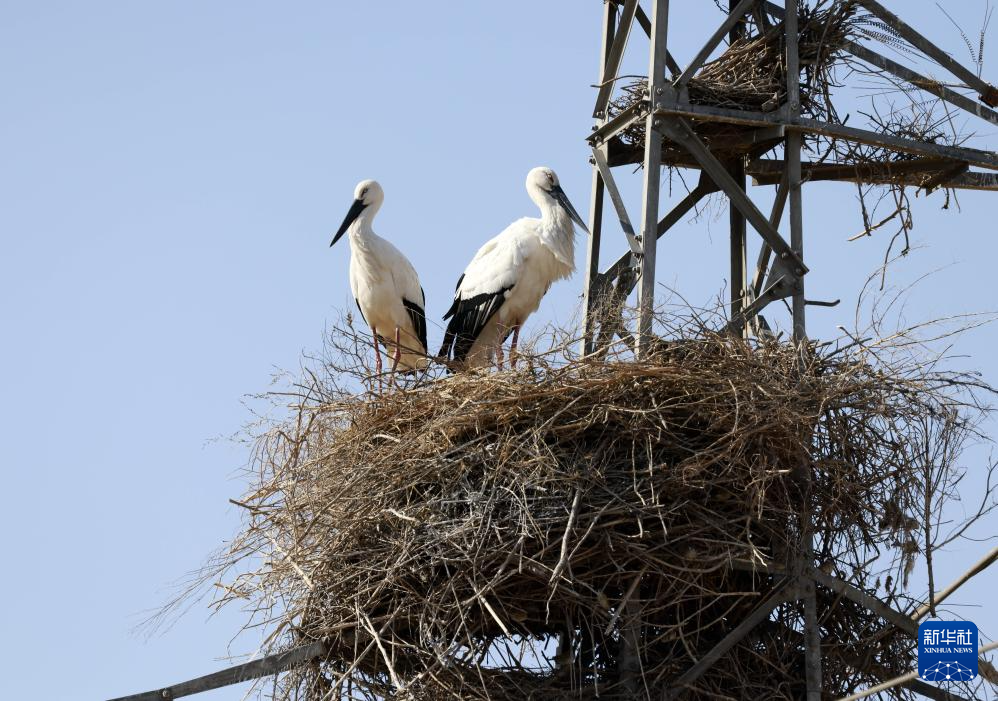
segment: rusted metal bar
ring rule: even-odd
[[[893,163],[846,164],[802,163],[802,174],[807,181],[885,181],[899,176],[937,172],[953,164],[952,160],[943,158],[931,157]],[[768,185],[780,182],[785,171],[786,160],[754,160],[749,162],[747,171],[757,185]]]
[[[800,577],[799,587],[804,611],[803,620],[806,695],[807,701],[821,701],[822,677],[821,641],[814,581],[805,575],[814,565],[813,515],[809,507],[812,479],[811,464],[803,459],[800,469],[804,500],[799,513],[800,539],[797,567]],[[804,260],[802,177],[801,162],[804,136],[798,130],[788,131],[786,142],[786,170],[789,195],[789,216],[791,248],[800,261]],[[799,122],[801,107],[798,5],[796,0],[787,0],[784,24],[787,72],[786,85],[787,103],[785,108],[788,119],[793,123]],[[803,276],[799,275],[792,288],[793,342],[799,346],[807,342],[806,317],[806,302]]]
[[[883,21],[913,46],[922,52],[980,94],[980,99],[986,104],[992,107],[998,107],[998,89],[984,80],[955,60],[948,54],[910,26],[876,0],[857,0],[857,2]]]
[[[167,701],[279,673],[301,664],[324,656],[328,650],[326,643],[317,641],[285,652],[266,656],[260,659],[167,687],[130,696],[117,698],[111,701]]]
[[[802,134],[796,131],[790,131],[787,136],[786,155],[789,195],[790,216],[789,216],[791,247],[799,260],[803,261],[803,217],[801,155],[803,144]],[[800,116],[800,90],[799,81],[800,75],[798,9],[796,1],[787,3],[784,26],[786,39],[787,81],[787,116],[791,122],[796,122]],[[793,292],[792,306],[793,316],[793,338],[797,343],[806,340],[805,315],[805,301],[803,280],[799,280]],[[809,669],[809,701],[812,694]]]
[[[713,150],[746,149],[754,146],[762,148],[776,146],[785,139],[785,127],[781,125],[764,127],[724,136],[711,137],[711,146]]]
[[[969,169],[969,165],[965,163],[958,163],[951,166],[932,176],[925,181],[921,186],[926,192],[931,193],[948,182],[966,173]]]
[[[599,89],[594,109],[593,116],[598,119],[605,119],[607,106],[617,77],[620,65],[634,19],[638,4],[638,0],[625,0],[622,11],[620,22],[615,31],[612,43],[603,65]]]

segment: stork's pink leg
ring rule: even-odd
[[[400,361],[402,352],[400,342],[400,331],[399,327],[396,327],[394,336],[395,346],[395,351],[393,357],[393,361],[391,369],[391,373],[394,379],[394,376]]]
[[[497,341],[495,350],[496,354],[497,366],[500,371],[503,369],[504,358],[503,349],[503,340],[502,325],[498,318],[498,313],[497,316]]]
[[[378,341],[378,336],[376,327],[371,326],[372,336],[372,342],[375,356],[376,372],[379,377],[382,373],[382,363]]]
[[[509,356],[511,369],[515,369],[517,358],[517,350],[518,338],[520,330],[520,324],[513,325],[511,345]]]

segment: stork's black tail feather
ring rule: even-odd
[[[452,305],[443,318],[449,321],[439,355],[448,357],[457,362],[464,361],[478,337],[505,301],[512,286],[489,293],[482,293],[466,299],[456,297]]]

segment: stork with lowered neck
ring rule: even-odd
[[[548,167],[537,167],[528,172],[526,183],[528,195],[540,209],[541,218],[520,218],[480,248],[458,281],[453,303],[443,319],[449,320],[440,354],[449,358],[460,367],[484,367],[497,360],[501,369],[503,359],[502,343],[512,334],[510,360],[514,363],[520,329],[528,316],[535,311],[552,283],[574,273],[574,225],[588,232],[581,218],[560,186],[558,176]]]

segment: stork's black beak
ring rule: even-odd
[[[584,222],[569,200],[565,193],[559,185],[554,185],[550,191],[552,195],[556,200],[567,212],[572,220],[576,224],[584,231],[588,234],[589,230]]]
[[[348,229],[351,224],[355,221],[367,205],[362,200],[355,200],[348,211],[339,229],[332,240],[330,246],[334,245]]]

